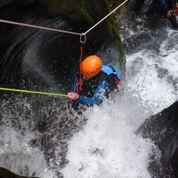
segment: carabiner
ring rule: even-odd
[[[82,33],[80,36],[80,43],[85,44],[87,39],[86,34],[87,33]]]

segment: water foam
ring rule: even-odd
[[[177,90],[178,80],[178,53],[176,40],[178,37],[177,32],[169,29],[167,31],[168,37],[160,46],[159,51],[146,49],[137,52],[133,54],[127,55],[127,87],[124,96],[116,96],[117,100],[107,103],[107,102],[101,107],[95,107],[89,110],[85,113],[85,117],[87,117],[88,121],[81,131],[74,136],[69,143],[69,149],[67,157],[69,163],[62,171],[65,178],[76,178],[80,177],[85,178],[147,178],[152,177],[148,171],[149,159],[155,148],[154,144],[149,140],[145,140],[135,134],[135,132],[144,120],[151,115],[158,112],[167,107],[178,99],[178,88]],[[159,157],[159,152],[156,153]]]
[[[85,115],[88,119],[88,123],[84,126],[83,130],[76,134],[69,144],[69,149],[67,157],[69,163],[65,169],[62,172],[65,178],[76,178],[80,177],[87,178],[132,178],[136,178],[140,177],[149,178],[150,175],[147,169],[149,162],[149,157],[153,150],[154,146],[149,140],[145,140],[138,136],[134,133],[138,127],[138,122],[140,125],[143,119],[148,113],[143,111],[145,107],[136,105],[129,110],[128,104],[136,104],[136,98],[134,99],[129,96],[124,95],[124,96],[116,98],[118,102],[113,102],[106,103],[101,107],[95,107],[87,111]],[[138,110],[143,115],[138,116]]]
[[[147,50],[145,49],[127,57],[128,79],[128,87],[141,97],[144,104],[146,103],[150,106],[151,110],[155,113],[159,112],[170,105],[178,99],[178,59],[178,45],[176,41],[178,40],[178,32],[171,30],[167,30],[168,38],[160,46],[159,51]]]

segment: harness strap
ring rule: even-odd
[[[83,88],[83,81],[78,81],[78,83],[76,85],[76,92],[79,93]]]

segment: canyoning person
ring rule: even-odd
[[[177,22],[178,14],[178,1],[176,0],[166,0],[168,1],[164,0],[167,2],[164,4],[165,10],[166,12],[165,13],[166,17],[170,20],[171,23],[174,28],[178,28],[178,20]]]
[[[177,28],[178,26],[177,19],[176,21],[178,14],[178,0],[152,0],[150,4],[150,8],[148,12],[147,13],[148,15],[157,14],[162,15],[160,16],[165,17],[170,20],[171,23],[174,28]]]
[[[102,62],[101,58],[95,55],[92,55],[83,60],[83,61],[80,65],[80,69],[82,77],[82,81],[78,82],[77,78],[75,79],[74,84],[72,88],[70,93],[68,93],[68,98],[73,101],[77,102],[78,104],[82,104],[88,106],[92,106],[95,104],[101,104],[104,98],[109,96],[109,93],[115,89],[116,89],[121,79],[121,75],[120,71],[116,69],[116,68],[109,65],[103,65]]]
[[[164,13],[164,15],[169,18],[170,17],[171,17],[174,16],[172,17],[178,16],[178,11],[177,13],[178,7],[178,1],[176,0],[160,0],[160,3],[163,7],[165,15]]]

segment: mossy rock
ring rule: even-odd
[[[63,1],[57,0],[25,0],[25,4],[35,3],[34,4],[40,3],[43,8],[47,7],[47,10],[58,16],[62,15],[65,18],[69,21],[73,23],[77,26],[81,27],[81,23],[82,24],[83,28],[78,28],[77,32],[83,32],[93,25],[99,20],[105,16],[108,12],[121,2],[122,1],[108,0],[61,0]],[[98,26],[92,31],[90,32],[89,37],[92,36],[92,38],[97,37],[99,41],[106,41],[109,39],[114,39],[118,47],[119,53],[119,62],[121,65],[122,69],[125,69],[125,57],[124,50],[123,50],[119,31],[116,23],[115,22],[115,15],[112,15]],[[9,0],[10,3],[12,1],[24,5],[24,0]],[[101,40],[101,38],[105,38],[103,39]]]
[[[121,3],[117,1],[105,0],[106,1],[100,0],[65,0],[61,2],[62,1],[54,0],[40,0],[47,3],[57,11],[60,12],[63,16],[71,21],[76,24],[83,23],[85,28],[86,29],[87,29],[93,25],[99,20],[105,16],[113,7],[113,6],[118,4]],[[98,27],[96,28],[101,30],[98,31],[99,34],[102,31],[106,39],[106,40],[112,37],[112,38],[116,40],[116,43],[118,47],[119,53],[119,57],[120,61],[119,62],[121,65],[122,69],[125,69],[125,54],[123,49],[122,46],[120,35],[118,28],[115,22],[115,15],[112,15]]]

